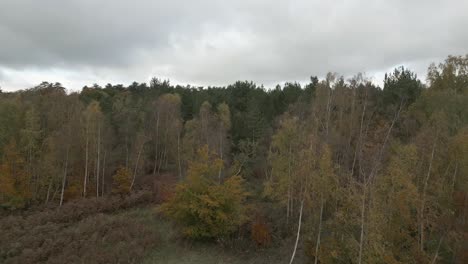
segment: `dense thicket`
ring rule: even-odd
[[[273,232],[275,238],[297,237],[296,244],[290,247],[294,253],[299,242],[304,244],[304,251],[314,263],[449,263],[466,261],[468,166],[468,56],[450,57],[442,63],[430,65],[426,84],[422,83],[410,70],[401,67],[386,75],[382,87],[378,87],[359,74],[349,80],[331,72],[322,81],[313,76],[306,85],[290,83],[269,90],[250,82],[237,82],[226,87],[181,87],[155,78],[148,84],[134,83],[127,87],[115,85],[84,87],[80,93],[69,93],[58,83],[43,83],[31,89],[10,93],[0,93],[0,206],[7,210],[30,207],[39,204],[61,204],[83,197],[98,197],[113,194],[125,195],[138,189],[151,189],[161,194],[162,178],[180,183],[173,193],[165,194],[166,210],[195,237],[224,237],[248,220],[230,218],[230,213],[251,210],[253,226],[263,230],[252,230],[252,234],[262,234],[269,241]],[[200,153],[209,153],[217,158],[200,160]],[[231,188],[233,178],[244,178],[244,184],[237,183]]]

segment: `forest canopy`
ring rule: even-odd
[[[466,243],[467,231],[468,191],[468,56],[450,56],[443,62],[429,66],[426,80],[421,80],[410,69],[399,67],[386,74],[381,88],[359,73],[348,79],[336,73],[329,73],[323,78],[312,76],[307,84],[292,82],[269,89],[248,81],[240,81],[224,87],[198,87],[173,85],[167,80],[153,78],[148,84],[135,82],[128,86],[108,84],[87,86],[78,92],[69,92],[59,83],[44,82],[32,88],[14,92],[0,92],[0,205],[3,215],[44,205],[61,207],[65,203],[91,197],[126,196],[140,190],[152,191],[163,208],[162,213],[182,227],[183,233],[188,238],[223,241],[232,236],[248,233],[258,246],[266,246],[275,240],[293,241],[290,253],[294,259],[299,242],[304,253],[315,263],[466,263],[468,259]]]

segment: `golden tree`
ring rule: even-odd
[[[228,178],[223,182],[218,181],[218,174],[223,165],[223,161],[214,154],[209,152],[208,146],[206,145],[198,150],[198,154],[196,160],[190,162],[187,177],[185,181],[177,185],[175,194],[162,208],[167,215],[183,226],[183,232],[188,237],[196,239],[202,239],[223,238],[230,234],[246,221],[245,206],[245,201],[247,194],[243,187],[243,179],[239,176],[232,176]]]
[[[113,177],[113,180],[112,193],[117,194],[124,195],[129,193],[132,180],[132,176],[130,171],[127,168],[123,167],[119,167],[119,168],[116,173]]]

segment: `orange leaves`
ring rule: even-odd
[[[251,237],[254,242],[259,246],[268,246],[271,242],[271,233],[269,228],[263,217],[259,216],[257,216],[252,223],[251,228]]]

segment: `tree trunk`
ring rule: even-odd
[[[330,114],[332,99],[332,93],[331,86],[329,89],[327,86],[328,92],[327,104],[326,109],[326,138],[325,136],[326,142],[328,142],[329,134],[329,128]]]
[[[158,110],[156,125],[156,129],[155,144],[155,155],[153,171],[153,176],[157,175],[156,174],[158,161],[158,155],[159,155],[158,151],[158,147],[159,127],[159,119],[160,115]]]
[[[32,158],[32,148],[30,145],[28,148],[28,189],[31,190],[32,183],[33,179]]]
[[[437,139],[437,135],[432,148],[431,157],[427,174],[424,183],[423,187],[421,200],[420,215],[420,250],[424,252],[424,218],[425,200],[425,196],[428,183],[430,177],[435,150]]]
[[[361,207],[361,228],[360,235],[359,252],[358,263],[361,264],[362,262],[362,255],[363,245],[364,235],[365,209],[366,190],[367,189],[364,189]],[[364,185],[363,188],[366,188],[366,185]]]
[[[60,185],[58,185],[55,189],[53,195],[52,194],[52,199],[50,200],[54,201],[57,193],[59,190],[60,189]]]
[[[386,145],[391,134],[391,132],[395,124],[399,117],[401,111],[403,107],[403,98],[398,109],[394,117],[385,137],[383,142],[382,147],[381,147],[376,160],[375,159],[374,165],[369,175],[368,181],[371,182],[376,174],[377,174],[378,164],[379,166]]]
[[[125,167],[127,170],[129,167],[129,134],[129,118],[127,115],[127,118],[125,128],[126,129],[125,134],[125,148],[126,152]]]
[[[298,224],[298,226],[296,238],[294,249],[290,260],[290,264],[292,264],[294,260],[295,255],[297,250],[298,242],[299,242],[301,226],[302,218],[303,209],[304,199],[302,199],[301,203],[299,219]]]
[[[318,253],[320,245],[321,234],[322,222],[323,211],[324,201],[322,196],[321,198],[320,216],[319,219],[319,226],[317,238],[316,244],[315,255],[315,259],[314,264],[317,264],[318,262]]]
[[[88,157],[89,139],[88,133],[89,129],[89,120],[87,120],[86,129],[86,141],[85,158],[85,172],[84,176],[83,193],[83,197],[86,197],[87,179],[88,177]]]
[[[162,149],[161,158],[159,164],[159,165],[157,172],[159,176],[160,172],[160,171],[163,166],[163,164],[168,164],[164,162],[167,160],[167,153],[168,131],[168,127],[167,125],[164,134],[164,138],[163,142],[165,142],[164,147],[163,151]]]
[[[164,153],[164,149],[163,151],[162,149],[159,161],[159,165],[157,167],[157,173],[159,176],[160,172],[160,171],[163,165],[165,152]]]
[[[362,262],[362,254],[364,243],[364,233],[366,201],[366,194],[367,188],[371,188],[370,185],[371,185],[375,175],[377,174],[378,169],[378,165],[380,164],[383,154],[385,148],[388,140],[391,134],[391,132],[395,124],[399,117],[401,111],[403,107],[403,100],[402,100],[389,128],[387,132],[381,147],[379,151],[378,155],[374,161],[374,163],[368,177],[363,179],[363,195],[361,209],[361,230],[360,235],[359,252],[358,263],[361,264]]]
[[[49,184],[47,192],[46,200],[45,204],[48,204],[50,195],[50,192],[52,184],[52,179],[50,179],[49,182]]]
[[[456,162],[455,168],[452,179],[452,194],[455,189],[456,178],[458,169],[458,162]]]
[[[103,163],[102,170],[102,174],[101,178],[102,182],[101,187],[101,196],[104,196],[104,192],[105,178],[105,173],[106,161],[106,157],[107,151],[104,151]]]
[[[359,150],[360,152],[360,149],[362,141],[362,136],[363,122],[365,117],[365,113],[367,105],[367,97],[366,95],[366,99],[364,102],[363,108],[361,116],[360,127],[359,133],[358,144],[356,147],[352,165],[351,174],[352,175],[354,174],[354,170],[358,153]]]
[[[220,130],[220,159],[223,160],[223,142],[222,133]],[[218,175],[218,179],[219,183],[221,183],[221,179],[222,167],[220,167],[219,170]],[[224,161],[223,162],[224,164]]]
[[[287,201],[286,216],[286,226],[287,228],[289,227],[289,223],[290,207],[290,189],[288,186]]]
[[[287,208],[286,223],[288,227],[289,221],[289,216],[292,214],[290,206],[291,196],[291,174],[291,165],[292,167],[291,160],[291,155],[292,151],[291,148],[291,144],[289,147],[288,170],[288,185],[287,204]]]
[[[98,132],[97,149],[97,159],[96,180],[96,197],[99,197],[99,182],[100,164],[100,142],[101,138],[100,137],[101,131],[100,124],[98,124]]]
[[[178,166],[179,180],[182,180],[181,162],[180,155],[180,133],[178,133],[177,144],[177,150],[178,162]]]
[[[138,153],[136,162],[134,170],[133,177],[130,188],[130,192],[132,190],[136,177],[139,161],[141,154],[143,149],[144,143],[142,143],[140,149]]]
[[[356,109],[354,108],[356,108],[355,103],[356,105],[356,88],[354,88],[352,89],[353,93],[351,105],[351,110],[350,117],[351,121],[349,131],[349,135],[348,140],[347,149],[348,151],[350,147],[351,149],[351,144],[353,136],[354,126],[354,117]],[[365,98],[367,98],[366,96]]]
[[[443,238],[443,235],[439,240],[439,242],[437,247],[436,252],[433,259],[431,263],[432,264],[436,263],[436,261],[438,257],[438,255],[440,248]]]
[[[163,153],[161,163],[161,165],[162,163],[161,168],[165,167],[163,168],[167,168],[168,155],[167,154],[167,144],[165,144]],[[167,142],[167,139],[164,141]]]
[[[64,194],[65,187],[67,174],[68,170],[68,166],[69,152],[69,147],[68,145],[67,150],[65,164],[64,173],[62,181],[62,185],[61,192],[60,202],[59,206],[62,206],[63,202]]]

